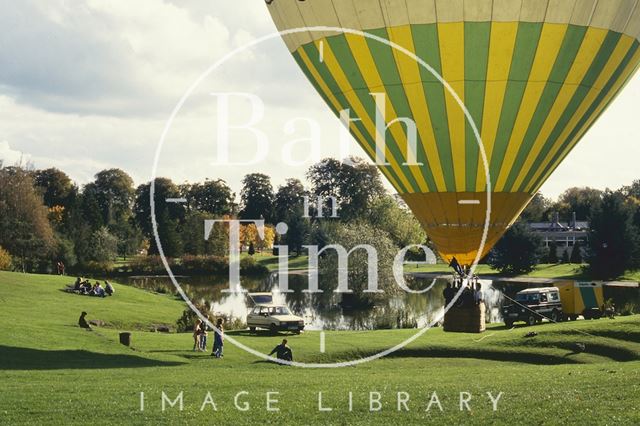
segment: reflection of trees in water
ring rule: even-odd
[[[292,311],[305,319],[308,329],[346,329],[359,330],[422,327],[434,321],[441,315],[444,302],[442,293],[447,283],[447,279],[438,279],[434,284],[432,279],[422,278],[407,278],[409,287],[417,291],[433,285],[429,292],[422,294],[399,292],[386,293],[372,301],[353,294],[342,294],[334,292],[336,285],[335,281],[320,278],[319,286],[324,292],[311,294],[304,292],[308,287],[308,278],[306,274],[293,273],[289,275],[289,288],[292,292],[284,294],[278,292],[278,275],[275,273],[263,279],[242,278],[242,287],[249,292],[273,292],[275,301],[285,301]],[[177,279],[186,294],[196,303],[208,303],[214,312],[239,317],[242,321],[249,307],[244,296],[225,293],[222,291],[229,288],[226,277],[186,277]],[[138,287],[165,293],[177,293],[168,277],[131,277],[126,282]],[[502,297],[500,290],[490,293],[486,291],[488,315],[493,321],[500,320],[499,315],[491,315],[497,311]],[[482,289],[488,289],[486,282]]]

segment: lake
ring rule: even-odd
[[[242,287],[251,292],[272,292],[275,303],[287,304],[293,312],[305,319],[306,330],[364,330],[398,328],[421,328],[438,318],[442,313],[444,302],[442,293],[448,281],[446,278],[413,278],[412,288],[432,288],[423,294],[401,293],[369,306],[362,306],[353,300],[353,296],[349,294],[340,294],[329,291],[313,294],[302,292],[308,286],[308,276],[303,273],[290,273],[289,278],[289,288],[294,291],[282,294],[278,289],[278,274],[275,272],[263,278],[242,278]],[[179,284],[194,303],[209,304],[215,317],[220,315],[243,322],[250,307],[245,294],[223,293],[230,286],[226,277],[217,276],[199,277],[176,277]],[[177,292],[168,276],[134,276],[118,279],[121,283],[152,291],[173,294]],[[489,322],[502,322],[499,310],[502,302],[502,291],[493,287],[491,281],[480,280],[487,309],[487,318]]]

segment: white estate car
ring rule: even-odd
[[[275,304],[256,304],[247,316],[247,325],[252,333],[258,328],[268,329],[274,332],[281,331],[291,331],[299,334],[304,328],[304,322],[303,318],[293,315],[287,306]]]

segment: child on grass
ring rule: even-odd
[[[208,328],[207,323],[203,321],[200,326],[200,350],[204,352],[206,352],[207,348],[207,344]]]
[[[223,357],[223,347],[224,337],[223,322],[222,318],[219,318],[216,323],[216,327],[217,329],[214,335],[214,339],[213,350],[211,356],[215,356],[217,358]]]
[[[198,350],[200,350],[200,326],[202,322],[199,318],[194,325],[193,334],[194,341],[193,350],[194,352]]]

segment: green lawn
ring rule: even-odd
[[[429,422],[451,424],[640,424],[640,316],[620,317],[614,320],[582,321],[509,330],[494,325],[482,335],[444,333],[441,329],[432,329],[405,348],[385,358],[353,367],[320,370],[285,367],[262,361],[226,342],[224,359],[216,360],[206,354],[191,352],[191,335],[145,332],[151,324],[174,323],[185,305],[171,297],[117,285],[115,297],[100,300],[59,291],[69,279],[52,276],[28,275],[0,272],[0,424],[156,424],[160,423],[229,424],[421,424]],[[288,337],[298,362],[337,362],[369,355],[398,343],[413,334],[414,330],[386,330],[371,332],[326,332],[326,353],[319,353],[319,331]],[[228,336],[266,353],[283,337],[231,331]],[[75,326],[80,310],[88,311],[90,318],[106,321],[111,326],[88,332]],[[173,408],[161,411],[161,394],[164,390],[172,399],[184,390],[184,411]],[[382,411],[369,412],[369,392],[381,392]],[[239,398],[250,403],[250,411],[242,412],[234,407],[233,397],[242,390],[250,393]],[[266,412],[266,392],[277,392],[279,412]],[[133,331],[131,349],[116,343],[119,330]],[[459,411],[459,392],[471,392],[470,411]],[[397,410],[397,392],[409,393],[408,412]],[[434,390],[444,408],[424,411]],[[199,411],[208,390],[218,409]],[[486,392],[504,393],[494,413]],[[334,411],[318,412],[318,392],[323,392],[323,407],[332,407]],[[140,411],[140,392],[145,392],[145,411]],[[348,393],[353,392],[353,412],[348,409]],[[524,333],[534,330],[539,335],[525,339]],[[585,351],[576,351],[577,343],[585,344]]]
[[[551,278],[586,279],[591,279],[584,271],[585,265],[571,264],[539,264],[531,273],[524,275],[518,277]],[[405,266],[405,272],[412,273],[416,272],[427,273],[440,273],[445,274],[453,272],[446,264],[422,265],[407,263]],[[501,274],[496,270],[492,269],[489,265],[483,264],[479,264],[476,269],[477,275],[485,275],[498,276]],[[640,271],[629,271],[619,278],[621,280],[636,281],[640,281]]]
[[[271,271],[276,271],[278,268],[278,257],[274,256],[270,253],[264,252],[266,253],[256,253],[254,256],[257,262],[267,267]],[[292,256],[288,260],[288,266],[289,270],[303,270],[308,268],[308,256],[300,256],[296,257]]]

